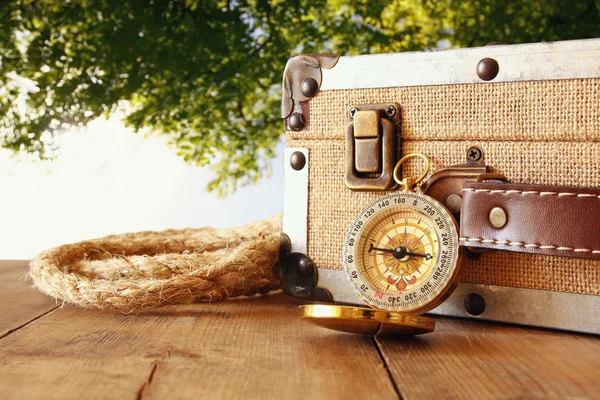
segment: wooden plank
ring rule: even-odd
[[[29,261],[21,260],[19,261],[0,261],[0,338],[44,314],[54,309],[58,306],[54,300],[38,291],[33,288],[31,280],[26,280],[25,278],[28,271],[28,265]]]
[[[131,315],[77,309],[68,305],[35,321],[0,341],[0,392],[3,398],[209,398],[371,398],[384,399],[397,398],[397,394],[372,338],[336,333],[306,323],[297,318],[296,308],[301,302],[282,295],[269,297],[230,301],[218,304],[199,304],[171,307]]]
[[[404,399],[415,399],[441,397],[449,399],[538,398],[597,398],[600,393],[600,338],[581,334],[575,334],[507,325],[494,324],[478,321],[437,318],[437,331],[431,334],[406,340],[395,340],[376,338],[377,342]]]

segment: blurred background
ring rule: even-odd
[[[0,7],[0,259],[29,259],[41,250],[55,245],[113,233],[152,229],[239,225],[277,213],[282,209],[283,176],[282,172],[283,130],[279,115],[282,71],[288,58],[299,53],[361,54],[483,46],[490,42],[519,43],[600,37],[600,0],[563,1],[499,0],[464,1],[448,0],[381,1],[313,0],[147,0],[6,0]]]

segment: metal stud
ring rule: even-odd
[[[306,163],[306,159],[305,154],[299,151],[294,151],[296,152],[293,152],[290,158],[290,164],[293,169],[297,171],[302,170],[304,167]]]
[[[318,82],[313,78],[307,78],[302,81],[301,86],[301,91],[304,96],[309,97],[309,98],[314,96],[317,92],[319,88]]]
[[[470,247],[465,247],[465,253],[468,259],[475,261],[477,261],[480,257],[483,252],[481,249]]]
[[[294,113],[289,116],[288,120],[288,124],[291,129],[296,131],[301,130],[305,127],[305,123],[303,115],[299,113]]]
[[[499,66],[498,62],[494,59],[490,58],[484,58],[478,62],[476,70],[477,74],[479,78],[485,81],[490,81],[494,79],[498,75],[499,71]]]
[[[489,219],[492,226],[499,229],[505,226],[507,222],[507,215],[505,211],[505,210],[500,207],[495,207],[490,211],[489,215]]]
[[[464,303],[464,307],[468,314],[475,316],[481,315],[485,311],[486,307],[486,303],[484,298],[480,294],[476,293],[471,293],[465,296]]]
[[[446,206],[451,213],[456,214],[460,213],[462,201],[462,196],[458,194],[452,194],[447,198],[446,202]]]
[[[301,257],[298,261],[297,267],[298,269],[298,273],[303,277],[309,277],[314,274],[315,270],[315,268],[313,262],[307,257]]]

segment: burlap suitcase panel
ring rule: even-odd
[[[467,148],[479,145],[485,153],[485,163],[515,182],[538,184],[555,184],[579,186],[600,186],[600,78],[556,81],[507,82],[483,85],[441,85],[437,86],[321,91],[310,102],[310,118],[306,131],[289,133],[287,146],[308,148],[310,153],[307,251],[320,269],[341,269],[341,250],[347,228],[363,206],[384,193],[380,192],[352,192],[344,184],[345,162],[344,140],[348,110],[352,105],[394,102],[401,104],[401,145],[403,154],[418,152],[429,155],[434,170],[464,161]],[[519,254],[506,252],[484,253],[477,262],[466,260],[463,281],[497,285],[600,295],[599,261]],[[415,164],[409,164],[404,175],[416,175]]]
[[[345,139],[349,108],[356,105],[386,103],[398,103],[400,107],[399,141],[402,155],[418,152],[430,157],[433,170],[465,162],[467,149],[475,145],[484,151],[483,163],[517,183],[600,187],[600,73],[583,71],[583,78],[565,79],[551,79],[551,73],[539,79],[481,83],[439,84],[357,88],[322,90],[303,105],[308,111],[304,130],[287,130],[286,147],[306,149],[309,155],[306,248],[306,252],[319,270],[342,270],[342,246],[348,227],[364,206],[387,192],[350,191],[343,182],[346,171]],[[600,261],[507,252],[486,252],[476,260],[464,258],[462,282],[486,285],[600,296]],[[573,41],[575,46],[594,47],[600,55],[600,41]],[[403,176],[417,175],[418,162],[406,164]],[[323,79],[323,85],[335,72],[335,67]],[[542,325],[570,329],[559,323]]]

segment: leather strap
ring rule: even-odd
[[[591,259],[600,259],[600,188],[587,188],[488,182],[465,182],[463,189],[460,223],[461,244],[468,247]],[[506,224],[499,228],[494,227],[490,219],[490,212],[497,207],[503,211],[495,210],[495,214],[506,214]]]

